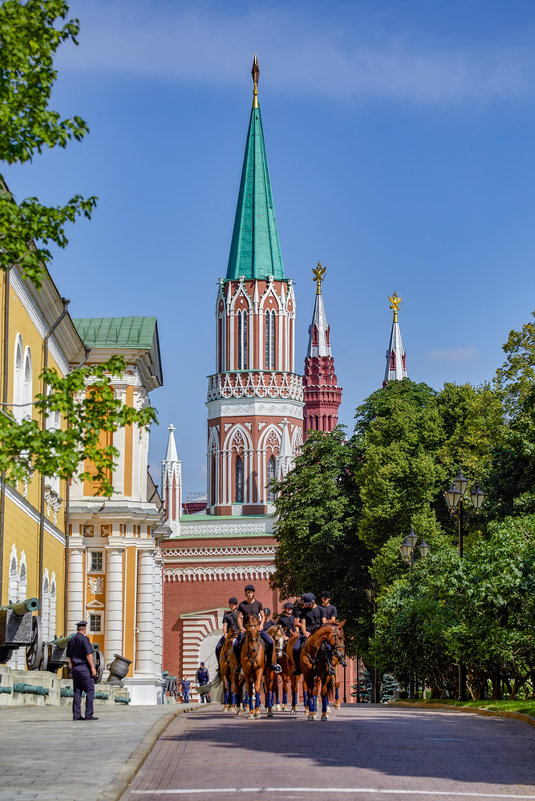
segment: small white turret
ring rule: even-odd
[[[171,529],[174,536],[179,536],[182,496],[181,463],[178,458],[177,450],[174,435],[175,428],[172,424],[168,427],[169,433],[166,455],[164,460],[162,460],[162,478],[161,483],[162,499],[164,503],[166,514],[166,523]]]
[[[392,297],[388,296],[391,303],[390,307],[393,311],[393,320],[391,333],[389,347],[386,353],[386,367],[383,388],[389,381],[396,380],[401,380],[408,377],[406,367],[406,354],[403,347],[398,317],[398,311],[402,300],[395,291]]]

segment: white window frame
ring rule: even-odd
[[[88,573],[93,575],[105,573],[105,569],[104,550],[100,549],[91,549],[89,552],[89,564]],[[93,554],[100,554],[101,556],[102,564],[101,568],[92,568],[93,560]]]

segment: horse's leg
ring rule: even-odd
[[[254,718],[260,718],[261,714],[261,687],[263,672],[261,669],[257,669],[255,673],[253,687],[254,685],[255,700]]]
[[[264,672],[265,701],[266,711],[268,719],[269,718],[273,717],[273,710],[274,694],[273,687],[275,678],[275,674],[271,671]]]
[[[340,684],[339,680],[336,680],[335,683],[334,695],[335,701],[333,707],[333,708],[338,710],[341,706],[340,701],[339,690]]]
[[[328,700],[327,683],[322,688],[322,713],[321,720],[324,721],[328,720]]]

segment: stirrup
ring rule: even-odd
[[[329,675],[335,676],[336,674],[336,672],[334,668],[330,665],[328,668],[328,671]]]
[[[283,673],[282,672],[282,667],[277,663],[275,663],[271,665],[272,670],[277,674]]]

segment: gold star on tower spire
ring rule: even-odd
[[[251,73],[253,80],[254,85],[253,98],[253,103],[252,107],[254,109],[259,107],[258,100],[258,83],[260,72],[258,64],[257,54],[255,52]]]
[[[316,268],[313,268],[313,273],[314,279],[317,284],[317,295],[321,295],[321,284],[324,279],[326,268],[322,266],[321,261],[318,261]]]

